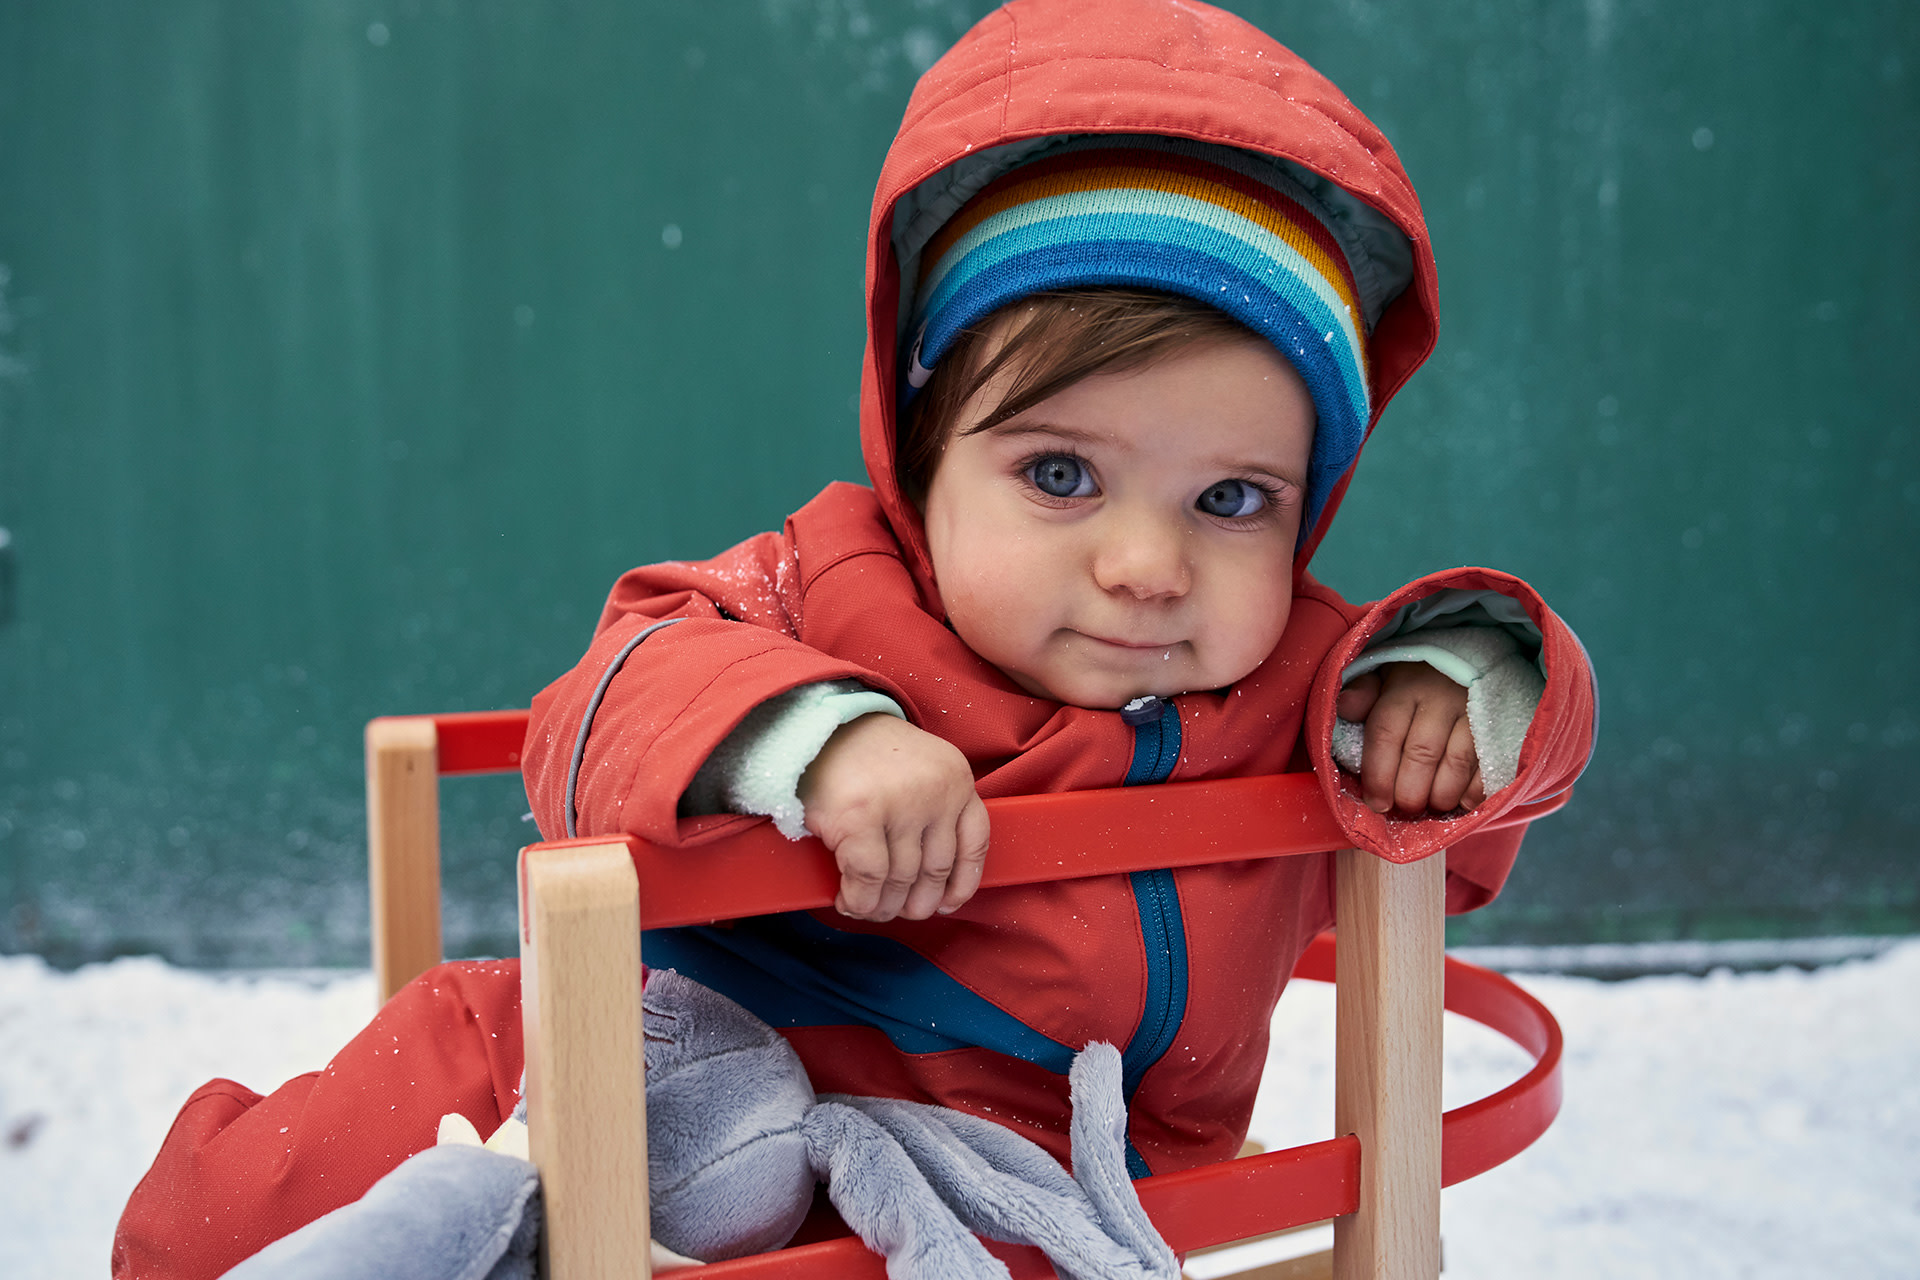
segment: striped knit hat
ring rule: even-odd
[[[1328,208],[1268,159],[1229,148],[1169,138],[1130,136],[1076,139],[1006,172],[980,190],[927,242],[908,332],[914,335],[903,373],[903,395],[910,400],[961,333],[1009,303],[1038,292],[1097,286],[1143,287],[1180,295],[1217,307],[1272,343],[1300,373],[1317,413],[1302,537],[1313,526],[1334,485],[1359,452],[1370,418],[1366,320],[1351,266]]]

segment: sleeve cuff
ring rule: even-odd
[[[761,703],[719,744],[697,772],[680,803],[683,817],[730,812],[768,816],[782,834],[795,841],[808,835],[797,790],[799,779],[837,728],[861,716],[878,712],[905,718],[904,710],[891,698],[850,679],[806,684]]]
[[[1517,778],[1520,749],[1545,689],[1545,679],[1511,632],[1500,626],[1460,625],[1417,629],[1364,652],[1341,672],[1342,685],[1387,663],[1424,661],[1468,690],[1468,720],[1479,761],[1483,786],[1489,796]],[[1359,773],[1364,735],[1362,725],[1336,719],[1332,742],[1333,759],[1346,771]]]

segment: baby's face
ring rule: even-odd
[[[997,406],[1005,389],[990,384],[963,412],[928,487],[924,518],[934,572],[953,629],[970,647],[1031,693],[1090,708],[1118,708],[1134,697],[1220,688],[1241,679],[1264,660],[1283,632],[1290,611],[1293,553],[1301,516],[1315,417],[1309,393],[1290,366],[1266,343],[1217,342],[1181,350],[1142,370],[1092,376],[988,430],[967,434]]]

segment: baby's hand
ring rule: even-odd
[[[964,755],[953,745],[894,716],[876,713],[863,716],[837,729],[799,781],[798,795],[804,806],[806,826],[833,851],[842,876],[835,909],[846,915],[865,920],[922,919],[959,908],[980,886],[990,824]]]
[[[1340,692],[1335,709],[1343,720],[1365,724],[1361,774],[1362,794],[1368,806],[1381,814],[1395,808],[1406,813],[1474,808],[1485,798],[1478,761],[1466,714],[1467,690],[1424,662],[1390,663],[1356,678]]]

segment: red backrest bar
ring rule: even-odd
[[[530,713],[526,709],[440,714],[431,716],[436,728],[438,751],[437,773],[447,775],[518,771]]]
[[[1340,844],[1343,837],[1320,797],[1313,775],[1293,774],[1231,780],[1001,798],[987,801],[992,833],[983,888],[1321,851]],[[551,845],[597,845],[624,838],[635,860],[645,927],[659,928],[829,906],[839,884],[832,856],[817,839],[789,842],[768,824],[759,823],[724,839],[691,848],[661,847],[635,837],[583,837]]]
[[[530,714],[527,709],[433,714],[438,742],[437,771],[441,776],[518,770]],[[1291,844],[1309,831],[1324,833],[1326,841],[1313,847],[1325,850],[1343,844],[1343,838],[1324,809],[1311,774],[1229,780],[1220,786],[1279,782],[1284,785],[1269,793],[1253,787],[1244,798],[1233,798],[1227,822],[1243,825],[1275,821],[1274,802],[1289,806],[1277,815],[1286,829],[1279,837],[1288,852],[1308,852]],[[1090,822],[1105,829],[1098,838],[1116,848],[1116,823],[1097,812],[1115,803],[1107,798],[1080,807],[1062,804],[1069,796],[1113,797],[1139,793],[1115,789],[1019,798],[1019,802],[1039,801],[1043,806],[1056,806],[1055,824]],[[1134,818],[1153,822],[1156,833],[1132,832],[1133,836],[1171,834],[1185,847],[1186,822],[1217,822],[1223,816],[1212,802],[1199,801],[1153,810],[1154,798],[1135,809]],[[1532,820],[1560,809],[1570,797],[1571,791],[1522,807],[1489,825],[1489,829]],[[1160,866],[1191,865],[1238,856],[1263,856],[1257,853],[1224,853],[1156,864]],[[1235,831],[1229,842],[1266,843],[1248,831]],[[1186,784],[1170,784],[1154,789],[1157,798]],[[1013,800],[992,801],[996,814]],[[995,843],[1000,844],[1000,826],[996,818]]]
[[[983,888],[1316,852],[1341,847],[1346,839],[1321,797],[1316,776],[1304,773],[1000,798],[987,801],[992,833]],[[790,843],[767,823],[758,824],[710,844],[684,848],[658,846],[637,837],[594,836],[551,842],[555,845],[596,845],[622,838],[632,851],[639,880],[645,927],[659,928],[830,906],[839,884],[831,855],[815,838]],[[1499,825],[1527,821],[1565,802],[1559,797],[1509,814]]]

